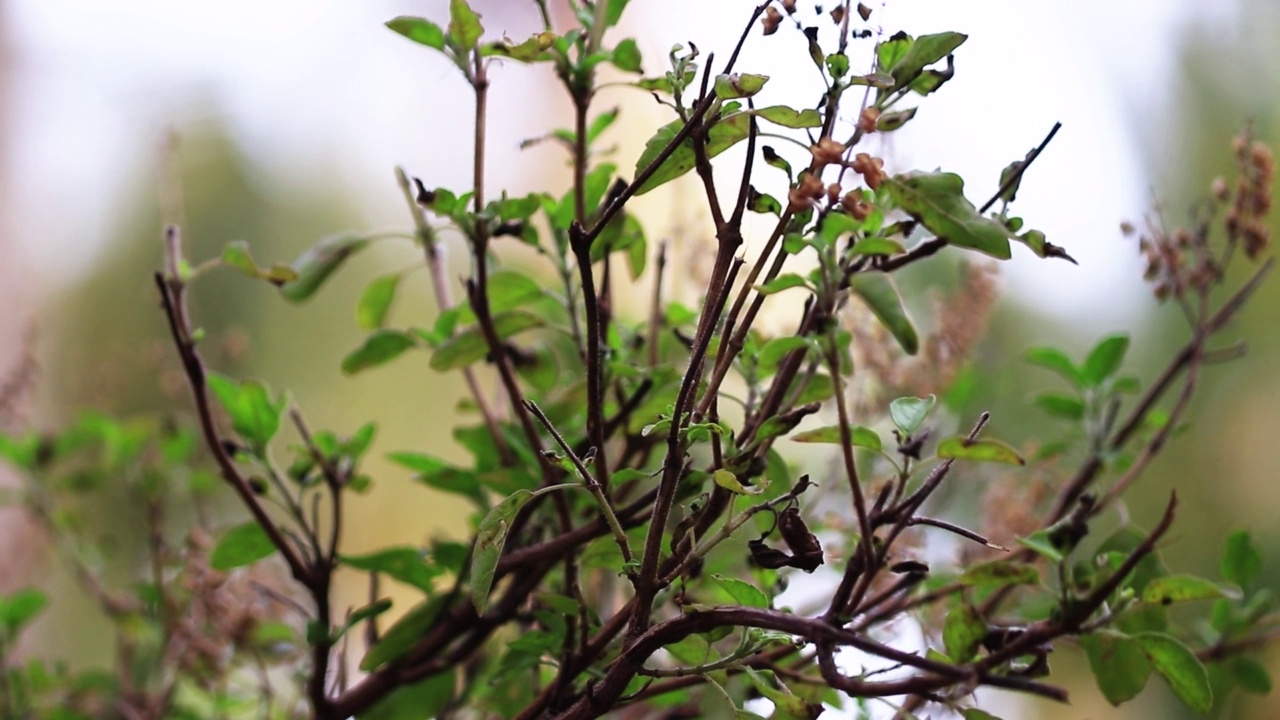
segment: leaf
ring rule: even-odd
[[[803,129],[820,127],[823,123],[821,114],[817,110],[809,109],[798,111],[788,106],[771,106],[749,112],[780,126],[796,129]]]
[[[471,597],[478,614],[482,615],[487,607],[488,597],[511,524],[524,504],[534,496],[530,490],[517,490],[491,509],[478,526],[471,560]]]
[[[876,130],[879,132],[892,132],[898,130],[908,122],[913,119],[919,108],[911,108],[907,110],[883,113],[876,119]]]
[[[1034,565],[1007,560],[995,560],[967,568],[956,580],[959,584],[980,588],[1038,584],[1040,579],[1039,572]]]
[[[1050,415],[1070,420],[1079,421],[1084,417],[1085,409],[1084,402],[1075,396],[1056,392],[1045,392],[1037,396],[1032,402]]]
[[[975,657],[979,646],[987,631],[987,623],[976,610],[967,604],[961,604],[953,609],[947,614],[943,628],[943,639],[947,654],[956,664],[967,663]]]
[[[542,285],[523,273],[507,270],[502,270],[490,273],[487,283],[489,313],[494,316],[526,305],[543,297],[545,293]],[[471,324],[477,320],[468,302],[464,301],[454,308],[458,324]]]
[[[366,338],[362,346],[353,351],[342,360],[341,368],[344,374],[351,375],[366,369],[382,365],[397,357],[406,351],[416,346],[417,342],[413,335],[401,331],[384,329],[375,331]]]
[[[964,184],[962,177],[953,173],[935,172],[894,176],[886,182],[891,195],[900,208],[919,221],[936,236],[954,245],[979,251],[997,259],[1006,260],[1011,259],[1010,232],[1002,223],[979,214],[974,206],[963,194]]]
[[[898,292],[888,274],[877,272],[855,274],[851,277],[849,283],[851,290],[861,298],[872,312],[895,338],[905,353],[915,355],[919,348],[919,339],[915,329],[904,309]]]
[[[591,122],[587,131],[587,139],[589,143],[595,140],[614,123],[619,115],[620,111],[619,107],[615,107],[610,110],[598,114]]]
[[[438,25],[420,17],[400,16],[385,23],[387,27],[409,39],[437,50],[442,50],[445,45],[445,33]]]
[[[708,158],[714,157],[748,137],[751,118],[748,113],[739,112],[720,118],[707,132],[707,145],[706,150]],[[695,154],[691,138],[686,138],[637,190],[636,195],[644,194],[665,183],[683,175],[695,166]],[[677,119],[660,128],[647,143],[636,164],[635,175],[639,176],[661,153],[684,126],[684,120]]]
[[[760,92],[768,81],[770,76],[754,74],[738,74],[721,74],[716,77],[714,83],[714,91],[717,97],[724,100],[752,97]]]
[[[842,443],[839,425],[831,425],[803,432],[793,435],[790,439],[795,442],[838,444]],[[851,444],[855,447],[860,447],[878,451],[882,449],[882,442],[880,436],[873,430],[867,427],[859,425],[850,426]]]
[[[807,338],[795,336],[785,336],[768,340],[755,355],[757,376],[761,379],[771,376],[776,370],[785,357],[794,351],[810,347],[810,342]]]
[[[963,720],[1001,720],[1000,718],[978,708],[968,708],[960,710],[960,713]]]
[[[1076,367],[1066,354],[1057,349],[1048,347],[1041,347],[1028,350],[1024,356],[1024,360],[1030,364],[1045,368],[1057,373],[1075,387],[1083,387],[1085,383],[1083,370]]]
[[[214,570],[225,571],[250,564],[272,555],[277,549],[263,528],[255,521],[249,521],[233,528],[225,533],[214,548],[210,557],[210,565]]]
[[[1234,583],[1243,589],[1248,589],[1253,583],[1262,567],[1262,558],[1252,541],[1251,534],[1246,530],[1236,530],[1228,537],[1220,565],[1220,572],[1224,580]]]
[[[1228,660],[1224,665],[1225,670],[1241,689],[1252,694],[1267,695],[1272,692],[1272,681],[1266,667],[1253,659],[1241,656],[1236,656]]]
[[[1206,713],[1213,707],[1213,695],[1206,670],[1193,651],[1174,637],[1160,633],[1141,633],[1134,638],[1157,672],[1164,678],[1177,697],[1186,705],[1197,712]]]
[[[1034,532],[1027,536],[1018,538],[1019,543],[1045,557],[1053,562],[1061,562],[1064,558],[1063,553],[1052,540],[1047,530],[1042,529]]]
[[[1206,579],[1190,575],[1182,574],[1155,578],[1148,583],[1141,593],[1141,600],[1146,603],[1168,605],[1173,603],[1208,599],[1239,598],[1239,593]]]
[[[425,600],[412,608],[387,630],[368,651],[362,659],[359,666],[362,671],[371,672],[385,664],[397,660],[414,647],[432,625],[451,596],[446,593]]]
[[[4,636],[1,640],[11,642],[22,628],[48,606],[48,596],[42,591],[35,588],[22,588],[5,597],[0,595],[0,623],[4,628]]]
[[[1083,381],[1088,386],[1097,386],[1110,377],[1119,369],[1129,345],[1129,339],[1127,335],[1120,334],[1107,337],[1100,341],[1091,351],[1085,360],[1082,372]]]
[[[956,436],[944,440],[939,443],[936,453],[938,458],[949,458],[1001,463],[1016,465],[1025,465],[1025,460],[1010,446],[1000,441],[992,439],[980,439],[969,441],[965,436]]]
[[[627,72],[642,73],[642,56],[635,39],[628,38],[623,40],[614,48],[612,56],[612,63],[621,70]]]
[[[284,398],[273,400],[266,385],[257,380],[243,380],[238,382],[219,374],[211,372],[206,375],[207,385],[226,411],[236,433],[259,454],[264,451],[267,444],[278,431],[280,416],[285,404]]]
[[[456,684],[456,669],[451,668],[416,683],[399,687],[392,691],[367,710],[360,713],[359,720],[419,720],[438,717],[441,712],[447,708],[453,697]]]
[[[895,399],[890,404],[890,416],[896,426],[903,435],[911,435],[919,428],[936,403],[936,398],[933,394],[926,398],[904,397]]]
[[[399,272],[374,279],[365,289],[357,303],[356,312],[357,323],[362,328],[368,330],[375,330],[383,327],[392,302],[395,296],[401,276]]]
[[[440,345],[432,355],[430,363],[431,368],[441,372],[463,367],[484,358],[489,353],[489,347],[480,326],[473,326]],[[515,310],[497,315],[493,318],[494,328],[499,340],[503,340],[523,331],[542,326],[544,322],[541,317],[524,311]]]
[[[784,273],[761,285],[756,285],[756,290],[762,295],[772,295],[787,289],[806,286],[807,282],[803,277],[795,273]]]
[[[888,69],[894,80],[894,85],[887,91],[890,92],[903,88],[919,77],[925,67],[943,59],[967,40],[967,35],[953,32],[940,33],[920,36],[908,46],[905,52]]]
[[[713,479],[716,484],[735,494],[742,495],[758,495],[768,488],[769,484],[764,478],[760,478],[760,483],[749,487],[742,484],[734,473],[724,468],[715,471],[713,475]]]
[[[432,580],[444,571],[427,562],[428,553],[415,547],[403,546],[386,548],[375,552],[363,555],[341,555],[340,560],[343,565],[362,570],[380,573],[429,593],[433,587]]]
[[[1085,651],[1099,689],[1110,703],[1117,706],[1135,697],[1145,686],[1152,669],[1150,662],[1138,643],[1132,638],[1115,632],[1096,632],[1080,638],[1081,645]]]
[[[301,302],[310,298],[320,287],[346,260],[369,244],[369,239],[357,236],[332,236],[321,240],[292,263],[292,267],[297,273],[296,279],[281,286],[281,294],[291,302]]]
[[[477,42],[483,33],[483,28],[480,22],[480,16],[476,14],[465,0],[450,0],[450,21],[448,29],[448,37],[458,49],[469,50],[475,47]]]
[[[905,248],[896,241],[885,238],[875,237],[867,237],[859,240],[849,252],[852,255],[894,255],[906,252]]]
[[[766,609],[770,607],[770,602],[765,593],[750,583],[737,579],[718,574],[711,574],[712,579],[742,606]]]

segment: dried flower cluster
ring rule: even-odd
[[[1155,297],[1162,301],[1172,298],[1181,302],[1190,294],[1200,294],[1220,280],[1223,266],[1236,247],[1240,246],[1249,260],[1256,260],[1269,244],[1269,230],[1266,223],[1270,208],[1275,159],[1271,147],[1256,139],[1247,130],[1232,140],[1232,147],[1238,166],[1239,175],[1233,190],[1224,178],[1215,178],[1210,185],[1211,199],[1207,217],[1191,228],[1166,229],[1158,212],[1149,218],[1139,238],[1139,247],[1146,264],[1144,278],[1153,284]],[[1225,207],[1225,247],[1218,252],[1211,243],[1209,218]],[[1130,223],[1121,226],[1127,236],[1137,232]]]

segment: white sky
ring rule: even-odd
[[[53,284],[77,263],[87,267],[139,178],[152,177],[166,127],[223,119],[272,180],[338,183],[370,219],[399,218],[400,202],[389,180],[391,166],[402,162],[439,184],[466,186],[467,143],[436,141],[436,136],[468,135],[465,114],[451,118],[443,108],[470,104],[452,70],[380,25],[398,14],[447,17],[445,0],[392,1],[242,0],[10,0],[6,26],[16,45],[12,131],[15,223],[27,264]],[[1000,168],[1035,145],[1056,120],[1065,128],[1028,175],[1014,210],[1081,261],[1081,269],[1018,251],[1008,273],[1013,290],[1059,318],[1085,317],[1126,304],[1114,288],[1134,285],[1136,252],[1118,239],[1118,220],[1139,216],[1148,203],[1151,180],[1140,173],[1139,140],[1160,123],[1137,121],[1162,110],[1180,31],[1188,23],[1221,20],[1227,4],[1166,0],[1031,2],[1013,0],[902,0],[877,8],[873,16],[889,33],[901,27],[915,34],[957,29],[971,36],[957,54],[957,79],[925,103],[914,123],[893,139],[890,170],[945,168],[969,178],[968,195],[978,203],[995,189]],[[659,71],[670,44],[692,38],[706,51],[729,52],[752,1],[635,0],[628,30],[640,36],[649,72]],[[495,119],[518,113],[532,125],[551,126],[559,97],[505,69],[493,87]],[[522,38],[534,29],[533,4],[512,0],[479,0],[490,33]],[[778,62],[809,62],[804,52],[778,53],[780,35],[767,39],[754,33],[739,69],[784,75]],[[530,130],[495,128],[494,149],[509,153]],[[655,110],[637,114],[621,128],[635,134],[663,119]],[[628,168],[644,139],[624,140],[620,165]],[[496,8],[507,8],[508,27],[497,18]]]

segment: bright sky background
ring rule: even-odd
[[[166,128],[211,120],[225,121],[271,180],[339,184],[372,221],[395,221],[403,210],[388,175],[399,162],[441,184],[466,185],[467,143],[436,142],[437,133],[466,133],[465,117],[449,118],[441,108],[470,106],[462,83],[424,50],[382,28],[381,22],[400,14],[447,17],[445,0],[330,1],[10,0],[6,25],[16,45],[12,130],[15,230],[27,262],[52,286],[95,258],[129,192],[154,173]],[[1120,242],[1118,220],[1138,216],[1148,204],[1151,180],[1141,173],[1139,149],[1161,122],[1148,120],[1164,109],[1180,32],[1189,23],[1221,22],[1229,4],[1166,0],[956,3],[950,0],[904,0],[877,7],[873,16],[889,33],[901,27],[915,34],[955,29],[971,35],[957,55],[958,78],[927,102],[912,126],[892,139],[890,170],[945,168],[970,178],[969,195],[977,202],[994,190],[1000,168],[1033,147],[1056,120],[1065,128],[1029,174],[1014,210],[1081,261],[1081,269],[1020,254],[1007,272],[1012,288],[1054,315],[1079,318],[1125,304],[1114,288],[1133,285],[1137,253]],[[670,44],[695,38],[704,51],[728,52],[752,3],[636,0],[628,31],[640,36],[649,72],[659,72]],[[558,97],[504,69],[493,88],[495,120],[517,112],[536,124],[551,125]],[[480,0],[489,32],[521,39],[534,29],[533,5],[513,0]],[[808,62],[805,53],[780,44],[785,32],[771,38],[754,36],[739,68],[783,74],[778,62]],[[528,131],[498,128],[492,147],[508,154]],[[621,127],[634,134],[664,119],[654,107]],[[619,165],[630,167],[644,137],[623,140]]]

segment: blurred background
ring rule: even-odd
[[[36,382],[20,410],[28,427],[54,427],[88,407],[114,412],[172,410],[186,402],[149,275],[159,265],[162,224],[181,223],[191,258],[212,257],[229,240],[247,240],[260,262],[288,261],[321,236],[347,230],[409,226],[391,168],[400,163],[430,186],[468,187],[471,103],[468,87],[439,56],[388,31],[381,23],[400,14],[447,18],[445,0],[322,1],[0,0],[0,303],[0,370],[35,360]],[[1215,173],[1231,174],[1230,139],[1247,121],[1271,143],[1280,129],[1280,6],[1267,0],[1072,2],[893,0],[873,7],[872,25],[918,34],[954,30],[970,34],[956,58],[957,76],[880,150],[890,171],[943,168],[968,178],[971,199],[996,190],[1000,169],[1038,143],[1056,120],[1065,127],[1026,177],[1015,210],[1080,261],[1079,267],[1018,254],[1002,268],[1003,306],[980,353],[979,388],[1001,436],[1017,441],[1051,430],[1026,399],[1055,381],[1018,359],[1026,346],[1054,344],[1080,355],[1101,335],[1126,330],[1136,339],[1128,366],[1147,379],[1186,334],[1180,317],[1159,310],[1143,283],[1136,243],[1118,232],[1121,220],[1140,220],[1158,198],[1171,222],[1180,222]],[[364,283],[377,274],[418,262],[413,250],[388,246],[360,257],[308,306],[286,306],[270,288],[227,274],[208,278],[195,297],[196,320],[213,334],[210,365],[286,388],[316,426],[349,433],[370,417],[380,421],[374,456],[409,448],[457,458],[448,430],[459,379],[430,371],[425,353],[351,379],[340,374],[337,362],[364,337],[351,312]],[[1128,505],[1135,520],[1150,523],[1171,487],[1179,489],[1185,509],[1168,556],[1179,570],[1215,574],[1219,544],[1188,541],[1250,526],[1273,559],[1280,556],[1280,480],[1278,347],[1280,286],[1273,279],[1232,331],[1250,341],[1247,359],[1206,372],[1194,414],[1197,431],[1170,450],[1145,477]],[[504,64],[493,73],[490,194],[568,185],[564,157],[547,143],[521,152],[520,141],[571,123],[551,71]],[[380,488],[354,508],[346,541],[351,552],[461,531],[466,515],[375,458],[371,468]],[[620,32],[638,38],[648,74],[661,73],[671,45],[692,40],[705,52],[730,50],[753,1],[634,0]],[[69,593],[58,593],[41,643],[77,664],[105,663],[110,656],[100,618]],[[602,92],[596,106],[625,108],[610,135],[625,175],[655,126],[670,119],[645,93],[621,87]],[[0,516],[0,591],[31,581],[59,582],[54,561],[9,513]],[[649,236],[695,245],[710,232],[677,183],[644,197]],[[1162,687],[1121,709],[1109,708],[1084,677],[1071,710],[1024,707],[1022,717],[1175,717],[1174,702]],[[473,0],[490,37],[525,38],[540,27],[534,4],[515,0]],[[738,68],[778,76],[804,71],[805,53],[779,52],[780,36],[752,39]],[[416,273],[394,311],[396,322],[425,324],[434,312],[424,273]],[[1270,718],[1275,700],[1240,697],[1223,717]],[[677,273],[671,282],[692,301],[698,289]],[[465,270],[465,255],[452,237],[455,275]],[[1280,561],[1265,568],[1272,587],[1280,580]],[[765,240],[748,237],[748,254]]]

